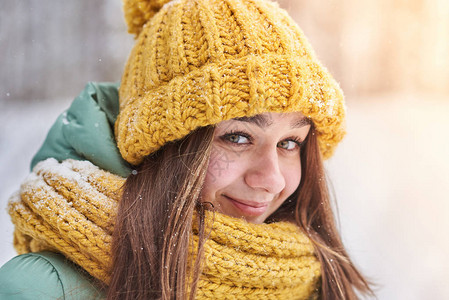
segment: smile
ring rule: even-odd
[[[269,204],[270,203],[260,203],[248,202],[244,200],[237,200],[233,198],[223,195],[228,201],[242,213],[242,215],[249,216],[258,216],[263,214],[267,211]]]

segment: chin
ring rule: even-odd
[[[242,219],[249,223],[258,224],[263,224],[267,218],[266,216],[250,216],[239,215],[235,216],[232,217],[234,217]]]

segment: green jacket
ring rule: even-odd
[[[101,168],[126,178],[131,173],[131,166],[121,157],[114,138],[114,123],[118,114],[119,107],[117,83],[88,83],[85,88],[73,102],[68,110],[60,115],[50,130],[42,146],[34,157],[31,164],[31,169],[40,161],[52,157],[60,161],[67,159],[88,160]],[[48,252],[30,253],[15,257],[0,268],[0,299],[97,299],[104,298],[104,295],[95,284],[95,280],[75,265],[67,260],[62,255]]]
[[[22,300],[49,299],[77,299],[81,300],[94,299],[104,299],[105,295],[98,286],[95,285],[95,280],[78,267],[66,259],[63,255],[50,252],[42,252],[38,253],[31,253],[20,255],[12,259],[0,268],[0,299]]]
[[[99,83],[89,82],[79,96],[74,99],[69,109],[60,115],[50,130],[42,146],[32,160],[31,169],[40,161],[44,160],[51,157],[61,161],[66,159],[89,160],[95,165],[105,170],[123,177],[127,177],[131,173],[130,165],[121,157],[115,141],[114,132],[114,124],[119,112],[118,87],[119,83]]]

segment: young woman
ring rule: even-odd
[[[32,163],[33,171],[22,185],[19,193],[11,198],[9,209],[15,226],[14,243],[19,255],[0,269],[0,295],[11,297],[142,299],[314,299],[357,299],[356,289],[361,294],[371,294],[368,283],[352,263],[343,246],[334,222],[322,161],[330,156],[344,134],[344,105],[342,93],[338,85],[316,59],[303,34],[284,11],[267,0],[218,0],[134,1],[125,1],[125,13],[130,32],[136,34],[136,44],[129,58],[120,85],[90,83],[66,112],[59,117]]]

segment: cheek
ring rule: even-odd
[[[226,151],[216,147],[214,147],[211,152],[207,173],[207,182],[212,183],[218,181],[226,181],[227,178],[232,176],[233,172],[233,168],[235,167],[235,157],[233,157]]]
[[[285,168],[283,172],[286,184],[285,187],[285,193],[286,197],[290,196],[297,188],[299,185],[301,178],[301,165],[299,161],[298,163],[290,164]]]
[[[239,174],[237,167],[239,165],[237,161],[238,157],[219,148],[214,147],[211,152],[209,163],[205,180],[203,187],[203,193],[202,191],[203,198],[208,198],[212,197],[217,191],[229,185],[233,182],[238,178]]]

